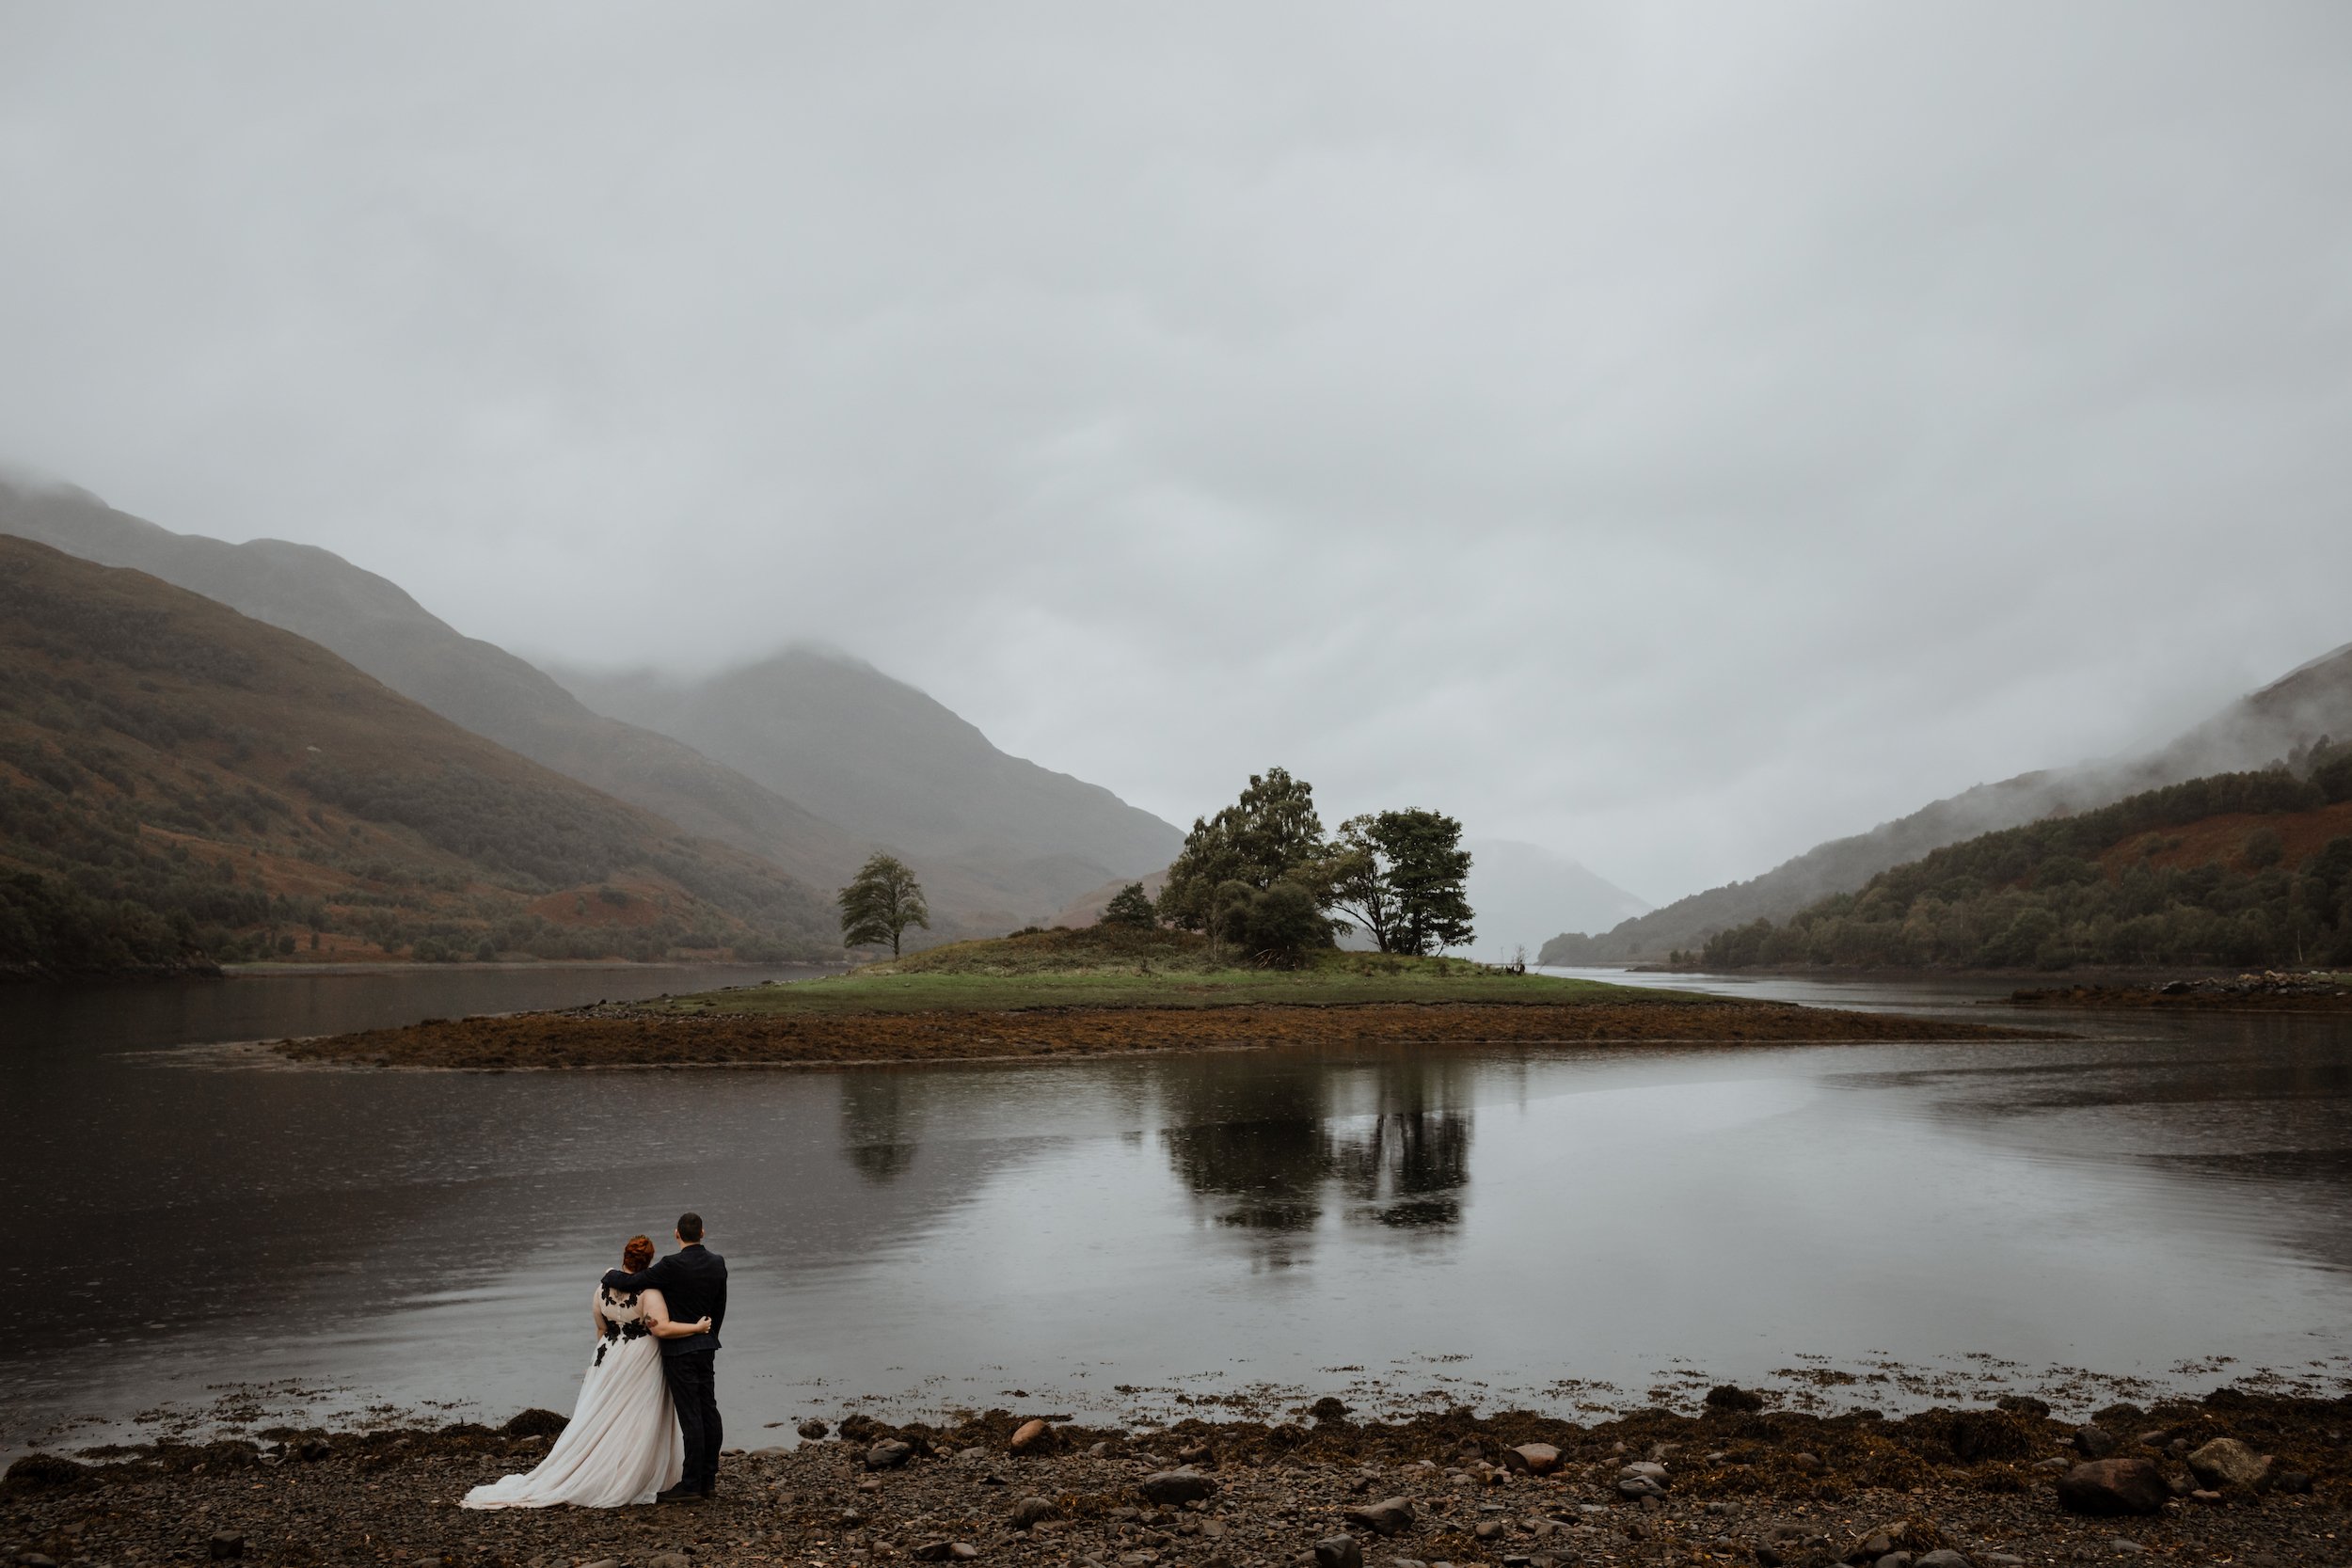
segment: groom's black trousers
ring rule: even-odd
[[[683,1439],[683,1472],[680,1486],[707,1493],[714,1489],[723,1438],[723,1428],[715,1396],[715,1351],[699,1351],[663,1355],[661,1364]]]

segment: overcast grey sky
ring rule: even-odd
[[[2129,746],[2352,636],[2352,7],[2242,5],[1192,6],[0,4],[0,451],[178,530],[313,541],[393,578],[464,631],[567,660],[698,668],[819,637],[930,690],[1005,745],[1183,822],[1274,761],[1313,779],[1332,812],[1414,802],[1455,811],[1476,833],[1545,842],[1656,901],[1738,876],[1976,782]]]

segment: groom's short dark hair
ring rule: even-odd
[[[680,1242],[687,1243],[697,1243],[703,1239],[704,1222],[698,1214],[691,1212],[681,1215],[676,1223],[675,1230]]]

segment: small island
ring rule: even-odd
[[[707,1066],[805,1066],[1019,1059],[1290,1046],[1706,1044],[2017,1038],[2026,1032],[1925,1019],[1813,1008],[1529,974],[1449,958],[1323,951],[1287,969],[1247,965],[1203,938],[1179,929],[1103,927],[1036,931],[936,947],[827,978],[542,1012],[426,1022],[413,1026],[276,1043],[273,1050],[293,1062],[490,1070]]]

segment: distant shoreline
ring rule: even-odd
[[[84,972],[50,973],[21,968],[0,968],[0,984],[129,986],[175,981],[420,974],[453,974],[612,971],[617,973],[689,969],[770,973],[780,969],[807,970],[814,975],[842,973],[844,961],[810,960],[757,961],[701,958],[632,959],[609,958],[587,959],[523,959],[450,964],[410,959],[298,961],[272,960]]]
[[[698,958],[636,960],[622,958],[588,959],[529,959],[448,964],[401,959],[308,963],[278,961],[260,961],[219,966],[222,977],[277,977],[310,974],[360,974],[425,972],[447,974],[616,971],[630,972],[670,969],[725,969],[766,972],[781,969],[804,969],[819,974],[838,973],[847,967],[842,961],[787,960],[773,962]]]

